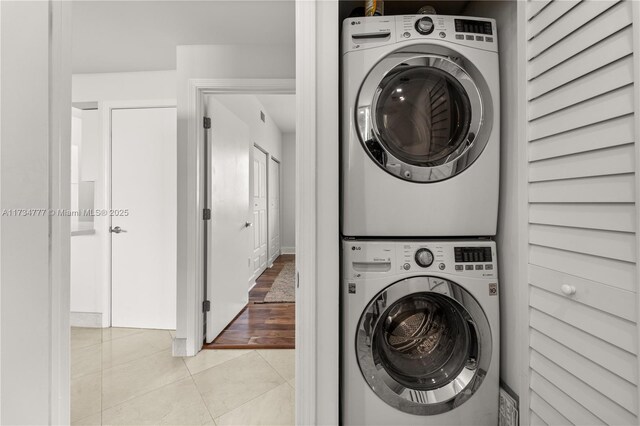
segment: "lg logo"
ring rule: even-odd
[[[352,246],[352,251],[361,250],[361,247],[357,246]]]
[[[351,25],[357,25],[361,24],[361,21],[353,21],[352,20]]]

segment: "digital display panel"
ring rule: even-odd
[[[491,22],[487,21],[469,20],[455,19],[455,28],[456,32],[469,33],[483,34],[488,35],[492,35],[492,27]]]
[[[476,262],[477,263],[488,262],[492,262],[492,256],[491,247],[455,247],[455,262],[458,263]]]

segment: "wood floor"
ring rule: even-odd
[[[286,263],[295,261],[295,255],[281,255],[274,262],[273,266],[269,268],[256,280],[256,284],[249,294],[249,302],[247,306],[212,343],[204,346],[205,349],[291,349],[295,348],[295,303],[261,303],[271,287],[275,279]]]

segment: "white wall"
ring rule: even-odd
[[[0,423],[9,425],[30,424],[69,424],[69,375],[68,276],[69,218],[45,215],[1,216],[0,225]],[[70,42],[67,32],[54,29],[67,28],[70,8],[57,2],[0,2],[0,208],[5,209],[29,209],[68,208],[70,204],[70,128],[71,124],[69,66],[70,54],[61,42]]]
[[[195,331],[197,318],[189,313],[196,303],[199,278],[196,255],[199,245],[199,225],[195,220],[198,216],[197,192],[198,166],[196,154],[197,146],[188,145],[188,118],[189,114],[188,85],[190,79],[257,79],[274,78],[283,79],[295,77],[295,48],[289,45],[260,45],[214,45],[204,46],[193,45],[177,47],[178,121],[178,310],[176,340],[174,344],[174,353],[192,355],[193,346],[198,343],[187,346],[187,338],[194,340],[195,336],[188,336],[188,331]]]
[[[81,163],[81,180],[95,180],[95,209],[106,209],[103,130],[102,126],[103,106],[105,102],[161,100],[171,100],[176,98],[176,70],[161,71],[116,73],[76,74],[72,76],[72,102],[98,102],[98,111],[83,111]],[[71,240],[71,314],[72,325],[92,325],[105,327],[109,326],[109,311],[110,285],[106,279],[106,271],[109,267],[107,248],[109,219],[105,217],[96,217],[94,222],[95,234],[74,236]],[[87,318],[98,318],[96,323],[87,322]],[[86,313],[97,314],[89,317]]]
[[[131,100],[168,99],[176,99],[176,71],[172,70],[162,71],[134,72],[114,73],[74,74],[72,78],[72,102],[118,101]]]
[[[260,101],[253,95],[214,95],[213,97],[223,104],[249,127],[251,136],[253,143],[257,144],[264,150],[280,161],[282,157],[282,133]],[[260,118],[260,111],[265,112],[266,118],[264,123]]]
[[[280,217],[281,241],[281,249],[284,254],[291,253],[295,253],[295,199],[296,177],[296,133],[283,133],[282,148],[281,173],[281,213]]]

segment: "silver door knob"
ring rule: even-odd
[[[247,228],[253,225],[252,224],[251,222],[250,222],[245,222],[245,227]]]
[[[110,227],[109,229],[109,232],[118,234],[122,232],[127,232],[127,231],[118,226],[114,227]]]

